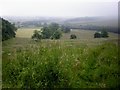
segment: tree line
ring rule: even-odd
[[[62,35],[62,33],[69,33],[71,28],[65,25],[60,25],[56,23],[52,23],[48,25],[44,25],[43,28],[39,31],[35,30],[33,36],[32,34],[32,39],[38,40],[39,39],[60,39]],[[1,38],[2,36],[2,41],[7,40],[11,38],[14,38],[16,34],[15,32],[17,29],[14,24],[13,24],[6,20],[2,18],[0,18],[0,20],[2,24],[0,24],[0,26],[2,29],[1,31],[0,29],[0,33],[2,33],[2,34]],[[108,37],[108,32],[105,30],[101,30],[103,31],[95,32],[94,37],[94,38],[107,37]],[[76,39],[77,37],[77,36],[73,34],[74,35],[70,35],[70,39]]]

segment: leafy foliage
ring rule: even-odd
[[[99,32],[95,32],[94,37],[95,38],[100,38],[101,37],[101,33]]]
[[[58,40],[58,42],[53,42],[41,43],[35,46],[30,46],[23,49],[24,48],[19,48],[16,53],[12,53],[12,55],[7,56],[7,52],[3,52],[3,62],[2,69],[3,88],[54,88],[115,88],[119,87],[120,83],[119,82],[120,78],[119,77],[120,74],[119,69],[119,64],[120,60],[118,57],[120,56],[118,53],[119,48],[117,44],[108,43],[101,45],[96,46],[91,48],[86,45],[79,45],[71,43],[68,44],[72,46],[68,46],[66,43],[61,44]],[[12,58],[15,54],[17,56],[13,58]],[[8,57],[8,59],[4,58]]]
[[[42,29],[43,33],[42,31],[43,39],[49,39],[51,36],[53,32],[51,31],[49,27],[43,27]]]
[[[51,24],[47,27],[43,27],[42,29],[43,33],[42,31],[43,39],[51,39],[49,38],[54,39],[60,39],[61,35],[62,35],[59,25],[57,23],[53,23]]]
[[[51,38],[52,39],[60,39],[60,38],[62,35],[61,31],[57,31],[59,30],[55,31]]]
[[[70,34],[70,39],[76,39],[78,37],[74,34],[72,34],[71,36]]]
[[[94,37],[95,38],[99,38],[103,37],[104,38],[108,37],[108,32],[107,31],[103,29],[103,30],[99,32],[95,32]]]
[[[61,28],[64,33],[69,33],[70,32],[70,28],[67,26],[62,25]]]
[[[15,32],[17,29],[13,23],[12,25],[9,21],[5,20],[2,18],[2,41],[15,37],[16,33],[15,35]]]
[[[106,30],[102,30],[101,32],[101,36],[104,37],[108,37],[108,32]]]
[[[33,35],[32,38],[33,39],[38,40],[42,39],[42,36],[41,31],[39,31],[35,30]]]

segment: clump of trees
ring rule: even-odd
[[[60,24],[54,23],[49,24],[51,25],[45,26],[41,29],[41,32],[35,31],[32,37],[32,39],[60,39],[62,35],[62,31],[63,33],[67,33],[70,32],[70,28],[63,26],[58,25]]]
[[[55,23],[51,23],[51,24],[47,26],[42,28],[42,31],[43,39],[60,39],[62,35],[61,30],[61,26],[60,28],[59,24]]]
[[[60,28],[59,30],[60,26],[56,23],[51,23],[51,24],[42,28],[42,31],[43,39],[59,39],[61,37],[61,33],[59,32]],[[56,36],[59,35],[58,37]]]
[[[108,34],[109,33],[105,30],[101,30],[103,31],[95,32],[94,37],[95,38],[102,38],[103,37],[104,38],[109,37]]]
[[[12,24],[8,21],[2,18],[0,18],[0,21],[2,21],[2,41],[12,38],[14,38],[16,34],[15,32],[17,29],[14,24]]]
[[[71,34],[70,37],[70,39],[76,39],[78,37],[74,34]]]

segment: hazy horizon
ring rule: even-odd
[[[118,0],[105,0],[107,1],[101,0],[102,1],[96,0],[83,0],[85,1],[79,0],[47,0],[15,0],[2,0],[0,4],[0,16],[8,16],[25,17],[69,17],[67,18],[72,17],[118,17]]]

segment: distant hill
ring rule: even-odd
[[[78,29],[93,30],[99,30],[103,28],[106,28],[108,31],[118,33],[118,21],[117,17],[69,17],[71,18],[63,17],[8,17],[6,16],[5,18],[16,25],[18,27],[41,27],[45,25],[45,24],[49,24],[53,22],[57,23],[61,25],[65,25],[71,28],[72,29]]]

